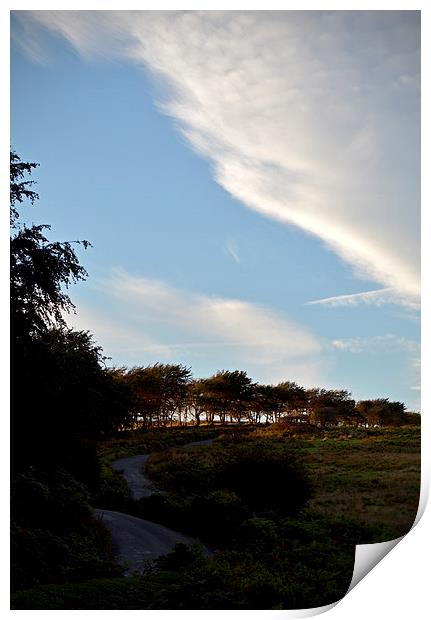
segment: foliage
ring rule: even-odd
[[[12,599],[12,608],[17,609],[27,608],[62,609],[272,609],[287,609],[323,605],[337,600],[343,596],[349,584],[354,556],[352,547],[326,547],[325,529],[313,532],[325,541],[317,545],[312,552],[316,562],[308,569],[303,560],[306,547],[309,555],[309,538],[294,541],[296,556],[293,562],[288,561],[285,548],[278,548],[263,560],[251,551],[243,550],[224,551],[211,558],[204,558],[198,548],[188,548],[178,545],[175,551],[159,561],[157,569],[143,576],[120,580],[100,580],[64,587],[46,586],[17,594]],[[299,578],[292,579],[293,574]]]
[[[218,372],[208,379],[201,381],[201,385],[203,392],[203,400],[205,409],[207,413],[207,421],[212,424],[216,415],[219,419],[222,425],[225,423],[227,414],[230,415],[231,420],[239,421],[249,409],[250,402],[253,392],[254,385],[251,380],[244,371],[224,371]]]
[[[120,473],[114,470],[102,461],[100,477],[93,494],[93,505],[121,512],[129,512],[129,505],[130,501],[129,494],[129,488],[125,479]]]
[[[12,462],[13,469],[23,470],[40,455],[46,459],[54,447],[57,451],[63,435],[62,430],[67,427],[67,435],[73,434],[71,420],[63,415],[63,409],[72,404],[70,400],[81,380],[89,374],[94,376],[94,369],[100,363],[100,349],[92,344],[90,336],[83,332],[74,332],[65,328],[63,313],[73,308],[73,304],[62,287],[86,277],[86,272],[80,265],[70,242],[49,242],[42,233],[46,225],[29,227],[20,224],[17,206],[27,199],[34,202],[39,196],[31,189],[33,182],[22,179],[35,168],[37,164],[24,162],[12,151],[10,175],[11,187],[10,200],[12,232],[11,245],[11,411]],[[65,390],[66,383],[70,389]]]
[[[181,415],[186,403],[191,375],[190,369],[182,365],[156,363],[152,366],[142,367],[135,367],[128,370],[124,368],[117,368],[114,372],[119,382],[126,386],[131,395],[129,410],[130,416],[129,425],[123,428],[134,428],[141,426],[145,428],[151,426],[161,426],[172,423],[175,416],[179,417],[181,422]]]
[[[373,400],[367,400],[359,401],[356,405],[356,410],[370,425],[389,426],[400,426],[411,422],[411,418],[405,411],[405,405],[400,402],[391,402],[387,399],[375,399]]]
[[[238,443],[234,441],[210,446],[168,450],[151,456],[147,464],[147,474],[167,493],[140,500],[132,509],[137,516],[164,523],[173,528],[199,537],[210,544],[225,548],[230,547],[237,536],[239,525],[252,513],[294,514],[301,509],[310,495],[310,487],[302,468],[286,444],[276,451],[273,445],[255,442],[247,443]]]
[[[244,371],[219,371],[207,379],[194,379],[189,368],[179,364],[163,364],[157,363],[151,366],[113,369],[112,373],[118,383],[126,386],[130,394],[129,416],[120,428],[124,430],[193,424],[199,426],[203,420],[209,425],[224,425],[229,422],[233,424],[285,423],[289,425],[311,425],[318,428],[326,428],[338,426],[363,427],[370,425],[386,426],[416,424],[413,414],[405,414],[403,403],[390,403],[387,398],[374,401],[362,401],[356,405],[349,392],[345,390],[328,390],[321,388],[305,389],[293,382],[286,381],[276,385],[261,385],[252,381]]]
[[[93,455],[89,461],[91,449],[90,442],[102,436],[108,436],[115,432],[118,425],[124,423],[128,415],[128,395],[123,385],[119,385],[111,375],[102,365],[100,348],[95,345],[89,332],[78,332],[68,329],[54,329],[34,337],[20,365],[20,375],[13,377],[16,385],[13,401],[11,424],[12,436],[12,462],[14,471],[21,471],[30,465],[57,466],[68,469],[77,474],[77,467],[83,458],[90,474],[92,470],[97,478],[97,462],[96,449],[92,449]],[[25,382],[26,390],[18,389],[21,382]]]
[[[32,171],[36,164],[23,162],[16,153],[11,152],[11,188],[10,192],[11,206],[11,224],[12,228],[10,273],[11,279],[11,323],[12,339],[20,342],[29,336],[40,333],[54,325],[65,326],[63,313],[71,310],[75,307],[62,287],[67,287],[72,283],[86,278],[87,274],[79,262],[71,242],[50,242],[43,232],[50,229],[49,225],[34,225],[30,227],[18,223],[19,215],[16,204],[28,199],[33,203],[39,196],[30,189],[33,181],[22,181],[24,174]],[[85,248],[90,246],[89,241],[76,241],[75,244],[81,244]]]
[[[32,162],[22,162],[19,156],[14,151],[10,151],[10,203],[11,207],[10,212],[10,221],[11,227],[15,227],[19,214],[15,204],[22,203],[25,198],[33,204],[35,200],[39,197],[37,193],[30,189],[34,182],[30,180],[23,180],[26,174],[31,175],[33,169],[35,169],[39,164]]]
[[[212,428],[207,426],[199,428],[193,427],[183,427],[176,426],[172,427],[154,427],[147,429],[138,429],[134,431],[129,431],[123,432],[113,437],[102,440],[98,443],[99,453],[100,457],[104,463],[108,464],[112,461],[124,457],[147,453],[159,452],[171,447],[179,446],[196,441],[215,439],[219,437],[220,433],[220,427]]]
[[[79,483],[67,472],[49,473],[33,470],[18,476],[13,480],[11,505],[12,515],[11,550],[12,561],[11,572],[12,590],[21,589],[43,582],[60,583],[82,580],[97,576],[120,575],[120,569],[112,562],[110,543],[110,539],[105,529],[94,519],[89,502],[89,494],[85,487]]]
[[[26,200],[35,201],[39,196],[31,189],[33,181],[23,180],[37,165],[23,162],[16,153],[11,152],[11,218],[12,226],[11,249],[11,409],[12,462],[13,471],[24,471],[28,466],[59,467],[83,476],[85,464],[90,471],[86,481],[94,483],[98,473],[97,458],[87,441],[116,432],[119,425],[126,424],[129,413],[129,394],[126,386],[119,383],[111,372],[105,369],[101,349],[95,344],[89,332],[72,330],[66,327],[64,313],[73,309],[73,304],[64,289],[71,283],[86,278],[86,271],[79,263],[71,242],[50,242],[42,235],[46,225],[28,227],[19,223],[18,206]],[[84,248],[89,242],[83,241]]]
[[[234,549],[221,551],[211,558],[204,557],[198,547],[187,548],[179,544],[173,553],[160,559],[155,570],[130,579],[96,581],[60,588],[48,586],[17,594],[12,601],[13,608],[18,609],[30,604],[32,608],[59,609],[138,609],[291,609],[329,604],[341,598],[349,587],[354,561],[354,545],[343,537],[343,531],[337,523],[310,518],[303,522],[252,517],[246,520],[241,527],[241,535]]]
[[[99,484],[100,469],[94,440],[102,434],[112,433],[128,413],[126,396],[105,369],[100,348],[94,344],[90,333],[70,330],[65,326],[64,313],[74,309],[73,304],[64,289],[73,283],[86,278],[86,271],[79,263],[71,242],[50,242],[45,235],[48,225],[27,226],[20,223],[18,208],[26,199],[33,203],[39,196],[32,190],[33,182],[25,179],[37,165],[33,163],[24,162],[12,151],[10,176],[11,258],[11,374],[12,545],[11,550],[13,588],[21,588],[45,581],[60,582],[77,581],[91,577],[119,574],[119,568],[113,563],[109,535],[93,518],[89,502],[90,494]],[[79,242],[86,248],[89,242]]]

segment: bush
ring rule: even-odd
[[[244,450],[238,450],[233,461],[221,468],[216,477],[216,485],[230,489],[253,510],[279,510],[285,513],[294,513],[303,506],[310,496],[311,490],[302,470],[292,457],[284,455],[272,454],[262,451],[253,453],[249,449]]]
[[[129,509],[130,499],[129,487],[124,477],[118,472],[107,465],[103,464],[101,470],[101,477],[97,488],[93,495],[93,503],[95,506],[116,511],[125,512]]]
[[[19,475],[12,481],[11,581],[13,590],[25,588],[41,583],[63,583],[69,581],[79,581],[97,576],[108,576],[121,573],[112,558],[110,534],[94,517],[89,502],[89,492],[67,472],[47,473],[32,469],[24,474]]]
[[[86,488],[81,484],[69,473],[62,471],[51,473],[41,472],[32,468],[25,473],[16,476],[11,485],[11,511],[16,522],[27,527],[43,528],[61,532],[66,530],[72,525],[91,515],[90,496]]]
[[[288,513],[293,513],[302,507],[311,495],[311,489],[302,467],[285,444],[277,444],[272,441],[265,440],[242,443],[206,446],[204,450],[186,450],[174,449],[152,456],[147,463],[147,472],[153,480],[163,488],[178,495],[201,496],[207,497],[211,493],[217,491],[232,492],[250,510],[278,510]]]

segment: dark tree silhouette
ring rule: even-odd
[[[116,572],[106,546],[105,535],[93,518],[89,503],[89,491],[95,491],[99,483],[100,468],[95,439],[113,432],[129,413],[123,388],[105,368],[100,347],[94,344],[90,333],[67,329],[63,313],[73,310],[74,306],[67,293],[69,284],[86,278],[87,273],[79,263],[72,242],[50,241],[46,236],[49,225],[25,225],[20,222],[18,209],[25,201],[34,203],[38,196],[33,189],[33,181],[27,179],[37,164],[22,161],[16,153],[11,152],[10,187],[11,254],[11,465],[13,500],[11,506],[11,531],[12,587],[27,587],[40,581],[66,581],[70,578],[80,580],[99,574],[106,576]],[[88,248],[88,241],[77,242]]]
[[[130,368],[130,370],[122,369],[118,370],[123,380],[130,390],[131,394],[131,401],[130,418],[133,427],[165,426],[174,422],[181,422],[186,411],[189,394],[188,390],[191,379],[191,373],[190,369],[180,364],[163,364],[157,363],[151,366]]]
[[[106,429],[106,423],[101,421],[102,397],[101,389],[103,372],[100,349],[93,344],[88,333],[74,332],[66,327],[63,313],[73,310],[74,306],[66,290],[71,283],[86,279],[87,273],[80,264],[71,242],[48,241],[44,233],[51,228],[45,224],[28,226],[19,222],[18,207],[27,200],[34,204],[39,195],[33,191],[33,181],[25,179],[38,164],[23,161],[15,152],[11,152],[10,192],[11,246],[10,296],[11,326],[11,440],[12,467],[22,469],[36,462],[52,460],[52,468],[71,451],[70,440],[80,440],[95,436],[97,425],[99,431]],[[86,248],[91,244],[81,240],[82,245]],[[69,415],[73,406],[73,414]]]
[[[32,162],[22,162],[19,156],[13,150],[10,153],[10,221],[11,227],[15,227],[19,214],[16,207],[17,203],[22,203],[25,198],[33,204],[36,199],[39,198],[38,194],[29,188],[36,182],[29,180],[23,180],[26,174],[31,175],[33,169],[35,169],[39,164]]]
[[[80,265],[72,244],[80,244],[85,248],[91,245],[87,240],[69,242],[48,241],[44,231],[50,230],[50,226],[46,224],[28,226],[20,223],[17,205],[27,200],[33,203],[38,198],[38,194],[29,188],[33,186],[33,181],[23,180],[25,174],[30,174],[37,164],[22,161],[16,153],[11,152],[10,193],[10,215],[12,231],[11,246],[10,294],[11,300],[11,327],[12,339],[28,338],[53,326],[66,326],[62,313],[74,310],[74,306],[65,290],[70,284],[86,278],[88,272]]]

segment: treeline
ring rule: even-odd
[[[355,401],[347,390],[329,390],[321,388],[306,389],[289,380],[275,385],[263,385],[252,381],[245,371],[219,371],[209,378],[197,379],[193,377],[190,369],[180,364],[156,364],[144,367],[118,368],[109,371],[110,377],[121,387],[120,391],[128,396],[128,418],[121,425],[120,430],[177,425],[186,425],[244,423],[258,424],[263,423],[302,424],[306,423],[324,427],[334,425],[357,426],[396,426],[419,423],[420,415],[406,412],[404,403],[381,399]]]

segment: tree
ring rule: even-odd
[[[351,398],[351,394],[346,390],[330,390],[315,388],[307,390],[309,417],[312,423],[325,427],[327,424],[332,425],[340,423],[349,423],[353,420],[356,420],[355,413],[355,401]]]
[[[370,426],[399,426],[405,422],[405,405],[399,401],[392,402],[387,399],[380,398],[376,399],[359,401],[356,405],[356,410],[365,420]]]
[[[64,442],[72,437],[87,438],[93,437],[104,428],[105,422],[101,423],[101,382],[105,381],[100,348],[94,345],[88,332],[77,332],[67,329],[63,313],[75,308],[64,289],[74,282],[85,279],[87,273],[79,263],[71,242],[51,242],[45,236],[44,231],[51,228],[47,225],[26,226],[19,222],[18,207],[26,200],[33,204],[39,196],[32,189],[33,181],[25,179],[38,164],[23,161],[13,150],[10,156],[11,280],[10,288],[11,334],[11,412],[12,464],[21,468],[34,459],[49,459],[54,450],[60,458],[68,452]],[[88,241],[82,241],[83,247],[89,247]]]
[[[295,382],[285,381],[277,385],[278,396],[280,404],[279,416],[284,414],[290,416],[292,420],[301,420],[306,410],[307,401],[306,397],[306,393],[303,387],[298,386]]]
[[[190,415],[191,418],[195,420],[195,425],[199,427],[201,420],[201,416],[205,411],[205,389],[204,380],[200,379],[194,379],[189,383],[188,390],[186,408],[186,416]]]
[[[147,428],[154,425],[162,426],[177,420],[181,422],[183,413],[187,407],[188,389],[191,378],[191,373],[190,369],[182,365],[156,363],[152,366],[132,368],[124,373],[124,378],[131,391],[131,415],[135,427],[142,425]]]
[[[22,161],[13,150],[10,155],[10,216],[12,232],[11,243],[10,293],[11,327],[12,340],[18,343],[55,326],[65,326],[63,313],[73,310],[74,306],[63,287],[67,289],[70,284],[86,278],[87,271],[80,265],[72,244],[81,244],[85,249],[91,245],[88,241],[62,242],[50,242],[43,231],[50,230],[50,226],[46,224],[29,226],[20,224],[17,206],[27,200],[34,204],[39,195],[31,189],[33,181],[23,180],[25,174],[30,174],[37,164]]]
[[[236,419],[239,422],[245,414],[249,411],[253,395],[254,385],[251,380],[247,375],[245,371],[229,371],[223,370],[218,372],[210,378],[203,380],[205,409],[207,413],[207,421],[213,423],[216,415],[219,419],[221,424],[226,423],[226,416],[230,414],[230,420]]]
[[[12,577],[16,586],[27,587],[44,580],[86,579],[90,576],[114,574],[107,542],[88,505],[89,491],[95,492],[99,484],[100,468],[95,439],[113,433],[119,425],[123,425],[128,414],[127,393],[112,374],[105,367],[101,349],[93,341],[91,334],[67,328],[63,313],[75,309],[65,289],[73,282],[85,279],[86,271],[79,263],[71,242],[50,242],[45,235],[48,225],[23,226],[19,221],[18,207],[25,201],[34,203],[38,196],[32,189],[33,181],[25,180],[37,164],[22,161],[15,152],[10,154],[11,283],[11,463],[13,498],[11,514],[12,535],[11,539]],[[86,248],[89,242],[79,242]]]
[[[31,190],[30,187],[34,185],[34,181],[24,179],[25,174],[31,174],[33,169],[35,169],[39,164],[32,162],[22,162],[19,156],[13,151],[10,152],[10,223],[12,228],[16,227],[16,222],[19,216],[18,211],[16,207],[17,203],[22,203],[25,198],[33,204],[35,200],[39,197],[37,193]]]
[[[252,413],[250,416],[251,421],[256,423],[260,422],[261,416],[265,416],[266,423],[272,422],[272,423],[276,422],[279,418],[281,411],[282,404],[280,396],[280,391],[277,386],[271,385],[261,385],[257,384],[254,390],[253,401],[254,416]]]
[[[160,374],[163,395],[162,408],[162,417],[165,424],[168,423],[172,424],[175,419],[181,426],[183,419],[183,413],[185,416],[188,394],[188,390],[191,379],[191,369],[181,364],[156,364]]]
[[[118,427],[127,423],[128,413],[128,394],[124,386],[115,381],[115,376],[104,367],[104,358],[101,347],[97,347],[90,332],[59,328],[49,330],[38,338],[37,356],[34,360],[34,365],[42,369],[42,373],[33,367],[33,376],[29,379],[33,394],[37,395],[45,413],[35,417],[35,423],[40,427],[44,425],[40,430],[47,434],[51,432],[88,439],[96,439],[114,434]]]

